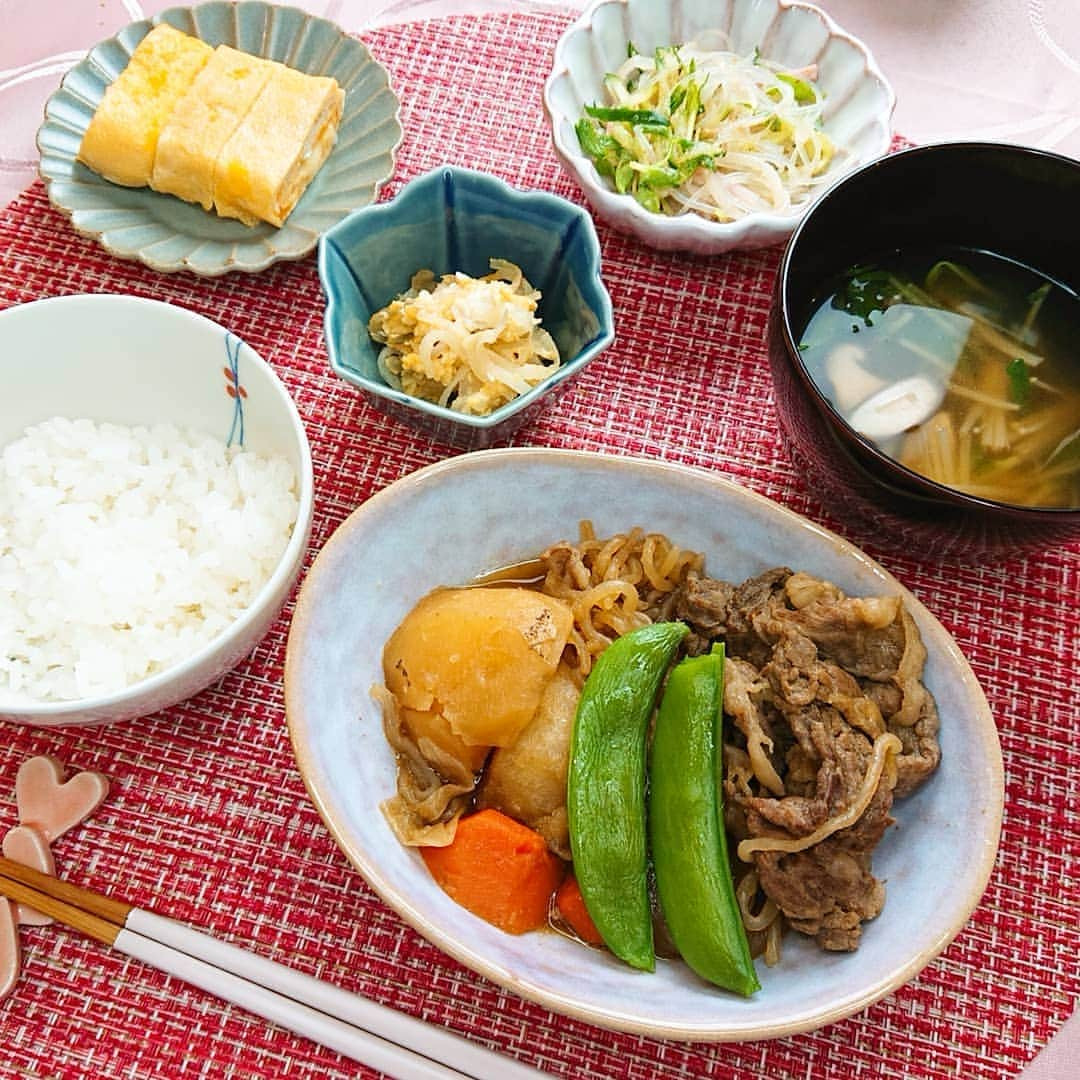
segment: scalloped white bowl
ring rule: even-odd
[[[825,92],[824,129],[845,153],[837,154],[827,173],[833,183],[851,170],[889,152],[895,95],[864,44],[842,30],[825,12],[809,4],[764,0],[596,0],[564,34],[556,46],[552,72],[544,88],[544,103],[557,156],[581,188],[596,214],[614,227],[633,234],[654,248],[708,255],[733,250],[765,247],[784,241],[814,200],[810,199],[787,214],[753,213],[731,223],[713,222],[692,213],[672,217],[647,211],[631,196],[617,193],[599,173],[580,147],[573,127],[587,105],[603,101],[603,77],[624,62],[629,40],[646,55],[659,46],[685,44],[709,32],[724,32],[731,50],[746,55],[758,47],[765,58],[794,69],[817,63],[817,85]]]
[[[396,149],[402,137],[398,103],[385,69],[373,59],[365,46],[331,22],[295,8],[259,2],[236,4],[215,0],[192,7],[176,7],[130,25],[98,45],[66,75],[61,85],[46,103],[44,120],[38,132],[39,170],[52,204],[69,218],[78,232],[98,241],[111,254],[143,263],[162,272],[187,270],[202,276],[215,276],[237,270],[256,273],[277,261],[300,259],[315,249],[320,234],[353,210],[373,202],[382,184],[393,174]],[[142,38],[161,21],[213,45],[226,44],[248,53],[276,60],[309,74],[334,76],[346,93],[336,146],[282,227],[262,223],[251,227],[150,189],[121,187],[104,179],[76,160],[77,149],[108,84],[124,69]]]

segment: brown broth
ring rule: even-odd
[[[542,582],[546,573],[546,566],[543,560],[538,557],[497,568],[480,575],[467,583],[465,587],[518,586],[535,586]]]

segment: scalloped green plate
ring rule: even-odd
[[[97,240],[109,253],[167,272],[186,270],[206,277],[234,271],[258,272],[277,261],[302,258],[314,249],[321,234],[352,211],[373,202],[382,184],[391,177],[402,133],[398,103],[385,68],[374,60],[365,46],[332,23],[295,8],[256,2],[235,4],[216,0],[196,6],[170,8],[152,19],[135,22],[93,48],[86,58],[68,72],[58,90],[49,98],[38,134],[39,170],[50,199],[80,233]],[[79,144],[106,87],[124,69],[138,44],[157,22],[165,22],[212,45],[227,44],[245,52],[282,62],[305,73],[334,76],[346,93],[336,146],[283,227],[262,223],[252,228],[147,188],[127,188],[110,183],[76,160]]]

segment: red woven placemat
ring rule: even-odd
[[[167,713],[114,727],[61,731],[8,728],[0,755],[0,830],[15,824],[13,778],[26,756],[51,752],[72,767],[100,769],[114,782],[109,799],[88,823],[55,844],[59,871],[149,907],[168,897],[167,911],[411,1014],[444,1024],[563,1077],[956,1078],[994,1080],[1015,1075],[1068,1016],[1079,987],[1077,911],[1078,775],[1076,671],[1080,668],[1080,546],[996,564],[941,567],[876,551],[873,535],[830,519],[796,473],[779,442],[764,349],[764,330],[779,251],[703,259],[655,253],[601,227],[605,277],[615,305],[619,339],[543,415],[516,435],[515,443],[641,454],[713,468],[847,535],[885,563],[952,631],[979,676],[998,721],[1006,760],[1007,802],[1000,860],[983,901],[958,939],[912,983],[862,1014],[809,1035],[753,1045],[688,1045],[617,1034],[554,1015],[470,973],[418,936],[378,900],[338,851],[305,794],[289,748],[280,683],[291,604],[252,656],[216,686]],[[308,429],[317,473],[313,554],[357,503],[402,475],[454,452],[378,414],[328,371],[321,335],[321,298],[313,260],[216,280],[161,275],[111,258],[73,233],[36,184],[0,215],[0,306],[71,292],[119,291],[166,300],[208,314],[245,338],[273,364],[292,392]],[[142,1078],[179,1075],[312,1078],[370,1075],[335,1055],[66,931],[23,928],[24,972],[15,994],[0,1006],[0,1075]],[[581,201],[551,152],[539,96],[563,15],[461,17],[382,30],[364,38],[393,74],[406,134],[388,197],[413,176],[445,162],[487,170],[519,186],[544,188]]]

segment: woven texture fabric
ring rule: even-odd
[[[1080,666],[1080,546],[984,565],[934,565],[876,550],[873,534],[831,518],[796,471],[779,440],[765,353],[765,326],[779,250],[706,259],[657,254],[601,226],[604,272],[616,309],[618,341],[512,441],[525,444],[643,455],[711,468],[840,532],[880,559],[946,624],[973,665],[999,724],[1006,766],[1006,810],[999,861],[982,902],[955,942],[911,983],[858,1016],[802,1037],[737,1045],[681,1044],[615,1033],[548,1013],[471,973],[421,938],[380,902],[340,853],[306,795],[290,750],[280,683],[291,604],[248,660],[195,699],[151,718],[99,729],[7,729],[0,753],[0,831],[15,823],[14,778],[29,755],[53,753],[71,768],[99,769],[113,781],[110,797],[92,819],[54,845],[59,873],[194,923],[405,1012],[442,1024],[563,1077],[924,1078],[995,1080],[1016,1075],[1069,1016],[1080,987],[1077,864],[1080,775],[1075,674]],[[354,507],[395,479],[455,452],[379,414],[329,371],[321,333],[322,301],[313,259],[215,280],[163,275],[112,258],[74,233],[36,184],[0,214],[0,307],[62,293],[110,291],[161,299],[207,314],[239,334],[273,364],[294,396],[312,441],[317,503],[310,558]],[[55,926],[23,930],[23,975],[14,995],[0,1005],[0,1076],[76,1077],[222,1076],[324,1078],[374,1074],[152,970]],[[541,188],[581,201],[550,149],[540,93],[564,16],[464,17],[379,30],[364,39],[392,74],[406,132],[388,199],[410,178],[444,162],[486,170],[518,186]]]

